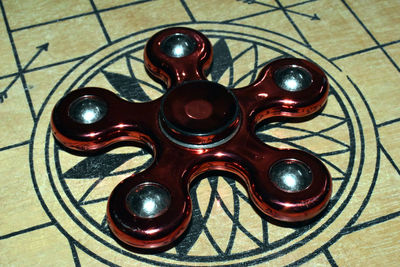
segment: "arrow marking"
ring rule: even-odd
[[[49,42],[44,44],[36,47],[38,49],[36,52],[33,56],[23,68],[21,71],[16,74],[14,78],[3,91],[0,92],[0,103],[3,103],[4,101],[8,96],[8,92],[10,89],[14,84],[23,74],[38,56],[44,51],[48,51]],[[23,89],[25,90],[29,90],[28,86]]]

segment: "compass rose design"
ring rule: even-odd
[[[109,89],[128,101],[143,102],[160,97],[166,91],[160,84],[150,79],[143,67],[143,49],[146,41],[158,28],[124,38],[98,51],[67,74],[54,89],[45,104],[35,137],[47,139],[43,148],[48,175],[35,177],[39,183],[48,186],[46,191],[39,189],[39,193],[55,218],[68,235],[101,258],[117,262],[126,258],[133,258],[152,264],[162,263],[183,265],[187,264],[216,262],[236,264],[242,262],[254,263],[275,260],[296,250],[305,258],[329,244],[342,229],[345,223],[335,220],[339,215],[348,218],[340,221],[348,222],[354,214],[353,210],[345,211],[352,195],[357,194],[363,199],[363,192],[357,192],[361,163],[354,158],[363,153],[362,131],[353,102],[346,91],[355,89],[342,72],[316,51],[275,33],[242,26],[223,26],[196,23],[185,26],[196,28],[205,34],[213,44],[214,60],[207,78],[230,88],[245,86],[253,81],[261,68],[273,60],[289,57],[301,57],[319,64],[327,74],[331,84],[331,89],[326,107],[313,120],[301,121],[271,121],[258,127],[257,135],[263,141],[276,147],[289,147],[304,150],[315,155],[328,167],[333,179],[333,193],[331,201],[325,212],[311,224],[295,226],[278,226],[259,216],[252,207],[246,192],[242,186],[229,177],[217,176],[207,177],[194,183],[190,191],[193,202],[193,215],[190,227],[175,248],[156,255],[139,255],[127,250],[121,249],[112,237],[105,221],[105,213],[107,198],[116,184],[133,173],[138,173],[150,165],[152,158],[148,151],[134,147],[115,148],[103,154],[89,157],[72,153],[61,148],[54,141],[48,126],[47,114],[57,99],[64,94],[79,87],[97,86]],[[44,165],[36,163],[36,168]],[[293,261],[302,259],[294,257]]]

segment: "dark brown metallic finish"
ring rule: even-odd
[[[151,74],[163,81],[168,88],[166,95],[159,99],[146,103],[133,103],[122,100],[109,91],[99,88],[83,88],[70,93],[60,100],[53,110],[51,125],[55,138],[66,147],[79,151],[97,151],[115,143],[128,141],[147,146],[153,151],[154,163],[144,172],[128,177],[116,186],[108,199],[107,216],[110,229],[120,241],[137,248],[151,249],[166,247],[178,238],[186,229],[191,219],[192,210],[189,188],[191,182],[197,177],[211,171],[222,171],[232,173],[245,186],[252,201],[261,212],[279,221],[294,222],[307,220],[319,214],[328,204],[332,190],[332,182],[328,170],[317,158],[305,152],[292,149],[278,149],[262,143],[255,135],[255,126],[263,120],[273,117],[305,117],[317,111],[326,103],[329,87],[325,74],[314,64],[304,60],[291,58],[278,60],[265,66],[254,83],[248,86],[231,91],[221,85],[206,81],[205,72],[210,66],[212,58],[212,47],[207,38],[197,31],[186,28],[169,28],[154,35],[147,43],[144,55],[146,67]],[[156,216],[146,217],[135,215],[126,199],[132,199],[132,190],[148,184],[156,185],[168,191],[168,208]],[[297,162],[306,166],[311,171],[312,181],[304,190],[290,192],[280,189],[270,178],[271,167],[282,161]],[[302,90],[288,91],[278,86],[274,80],[274,73],[288,67],[302,68],[310,75],[311,83]],[[70,110],[77,99],[92,98],[102,103],[105,113],[92,123],[80,123],[70,117]],[[187,56],[177,57],[167,56],[160,47],[164,40],[173,34],[185,34],[196,41],[196,45]]]
[[[202,80],[206,80],[205,73],[209,68],[212,62],[212,46],[208,39],[201,33],[188,28],[181,27],[177,28],[170,28],[157,33],[147,42],[144,53],[145,65],[147,70],[153,75],[164,82],[169,89],[185,81]],[[172,35],[177,34],[177,33],[187,35],[195,40],[197,44],[197,46],[191,54],[181,58],[170,57],[164,53],[161,48],[162,42]]]

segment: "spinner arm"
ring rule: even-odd
[[[211,171],[224,171],[235,175],[246,188],[252,201],[261,212],[279,221],[297,222],[313,218],[323,210],[328,202],[332,191],[331,178],[325,166],[315,157],[305,152],[292,149],[278,149],[262,143],[255,135],[255,125],[270,117],[304,117],[318,111],[326,101],[329,87],[326,77],[316,65],[305,60],[289,58],[275,61],[264,67],[255,82],[243,88],[231,90],[219,84],[205,80],[205,73],[212,62],[212,47],[207,38],[195,30],[180,27],[163,30],[152,37],[146,45],[144,56],[147,71],[166,85],[168,91],[162,98],[146,103],[133,103],[125,101],[108,91],[100,88],[85,88],[74,91],[64,97],[54,108],[51,123],[54,136],[66,147],[80,151],[98,151],[112,144],[128,141],[147,146],[153,151],[153,163],[148,169],[141,173],[130,176],[116,186],[109,198],[107,208],[107,217],[110,229],[119,240],[133,247],[148,249],[166,247],[179,237],[187,228],[191,218],[192,208],[189,193],[190,184],[194,179]]]

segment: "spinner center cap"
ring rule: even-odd
[[[167,93],[163,98],[160,110],[160,124],[164,133],[174,142],[187,147],[208,146],[215,146],[220,144],[234,134],[239,124],[239,107],[235,95],[227,88],[217,83],[206,81],[194,81],[179,85]]]
[[[203,99],[197,99],[191,101],[185,105],[185,111],[186,115],[193,119],[197,119],[197,120],[210,118],[209,117],[213,114],[213,106],[211,102]]]

